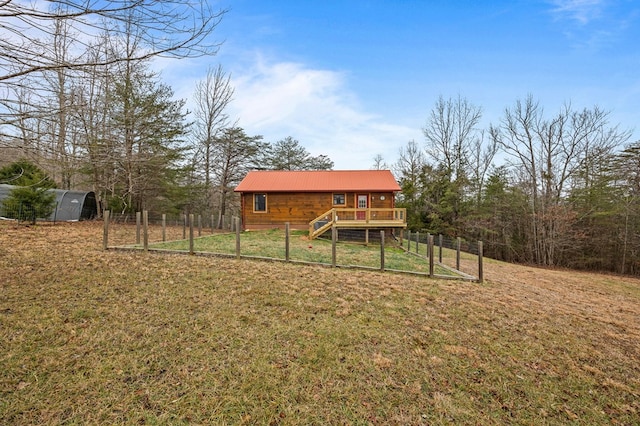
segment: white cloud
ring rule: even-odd
[[[603,0],[553,0],[551,3],[556,7],[552,10],[560,18],[567,18],[576,21],[582,25],[585,25],[600,17],[605,1]]]
[[[375,155],[381,154],[388,164],[394,162],[397,156],[399,147],[405,145],[408,140],[419,138],[419,129],[388,123],[380,116],[364,110],[348,87],[346,74],[334,71],[312,69],[301,64],[288,62],[269,63],[259,57],[252,66],[234,71],[232,79],[235,89],[235,99],[232,105],[232,113],[239,118],[239,124],[248,134],[262,134],[266,141],[273,142],[291,136],[314,155],[326,154],[334,161],[336,169],[370,169]]]
[[[556,7],[551,10],[555,20],[562,25],[562,30],[566,38],[571,41],[573,47],[584,51],[595,52],[617,45],[625,39],[629,29],[632,28],[639,15],[639,11],[635,8],[622,8],[619,3],[608,0],[550,0],[551,4]]]

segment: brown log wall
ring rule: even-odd
[[[244,229],[283,228],[288,221],[293,229],[306,229],[311,221],[334,207],[355,208],[357,194],[363,194],[367,192],[346,192],[346,205],[333,205],[333,193],[267,193],[267,212],[254,212],[253,198],[254,193],[242,193],[243,203],[242,221]],[[390,192],[373,192],[369,194],[369,208],[394,208],[394,194]],[[385,199],[381,200],[382,195]]]

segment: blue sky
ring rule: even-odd
[[[231,75],[236,92],[230,113],[250,135],[261,134],[270,143],[291,135],[315,155],[326,154],[334,161],[336,169],[371,168],[374,156],[380,153],[389,165],[397,160],[399,149],[411,140],[424,144],[421,129],[440,94],[445,98],[461,96],[483,109],[483,127],[500,122],[504,109],[531,93],[550,116],[569,100],[575,109],[597,106],[610,112],[611,124],[634,130],[640,119],[640,3],[630,0],[466,1],[298,0],[219,0],[216,6],[230,9],[215,34],[224,43],[216,57],[165,64],[163,76],[182,98],[191,98],[195,81],[204,77],[207,66],[221,64]],[[636,129],[632,141],[640,138]]]

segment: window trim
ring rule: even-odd
[[[268,199],[267,193],[253,193],[253,212],[256,213],[267,213],[268,209],[267,197]],[[256,207],[257,207],[256,198],[258,196],[264,196],[264,210],[257,210]]]
[[[346,202],[347,198],[346,197],[346,193],[340,192],[336,193],[332,193],[332,205],[335,206],[346,206]],[[335,202],[336,200],[336,196],[340,196],[341,195],[342,196],[342,200],[343,202],[339,204]]]

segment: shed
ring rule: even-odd
[[[50,216],[42,219],[50,221],[70,221],[89,220],[97,217],[97,205],[94,191],[77,191],[57,189],[51,189],[47,191],[55,193],[55,200],[56,208]],[[11,191],[17,187],[12,185],[0,184],[0,205],[10,195]]]
[[[235,189],[241,195],[241,217],[243,229],[259,229],[283,227],[288,221],[293,229],[309,229],[312,238],[334,226],[354,228],[371,228],[406,227],[405,209],[395,209],[395,195],[401,188],[389,170],[322,170],[320,171],[250,171]]]

